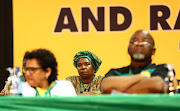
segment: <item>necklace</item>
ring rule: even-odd
[[[83,83],[81,77],[79,76],[81,88],[80,94],[81,93],[85,92],[83,91],[88,91],[89,93],[92,83],[93,80],[95,75],[93,75],[92,79],[87,89],[84,90],[83,85]]]

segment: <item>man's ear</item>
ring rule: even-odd
[[[45,75],[47,79],[51,74],[52,70],[49,66],[46,70],[46,75]]]
[[[156,48],[154,46],[152,50],[152,55],[154,55],[156,50]]]

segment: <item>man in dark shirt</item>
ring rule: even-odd
[[[157,65],[150,62],[152,61],[151,57],[155,52],[156,50],[154,41],[152,36],[147,31],[143,30],[137,30],[133,35],[130,40],[128,48],[128,52],[131,58],[131,63],[129,66],[121,68],[116,69],[112,69],[104,76],[107,78],[104,78],[101,85],[102,93],[103,93],[107,94],[112,92],[112,89],[124,93],[163,93],[166,89],[164,88],[168,86],[164,84],[164,78],[167,77],[168,69],[166,64]],[[176,87],[177,83],[177,82],[175,78],[174,79],[174,83]]]

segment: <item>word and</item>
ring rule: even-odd
[[[180,28],[180,12],[179,12],[173,27],[172,29],[171,27],[167,20],[168,20],[171,14],[171,10],[167,6],[163,5],[150,5],[150,14],[149,18],[150,20],[148,21],[150,25],[150,30],[158,30],[158,23],[162,29],[163,30],[179,30]],[[109,30],[110,32],[117,31],[123,31],[129,28],[130,28],[131,25],[133,21],[132,19],[133,17],[132,13],[128,8],[121,6],[111,6],[109,9]],[[97,7],[97,16],[95,17],[89,7],[82,7],[81,10],[81,31],[83,32],[87,32],[89,31],[90,23],[91,22],[95,29],[99,32],[105,31],[105,8],[103,7]],[[55,32],[61,32],[66,29],[70,30],[70,32],[79,32],[79,29],[77,28],[77,24],[71,9],[72,8],[68,7],[66,8],[61,8],[56,25],[54,31]],[[118,22],[118,15],[121,14],[124,18],[123,22],[121,23]],[[161,15],[157,14],[160,13],[161,13]],[[66,17],[66,21],[65,23],[65,19]]]

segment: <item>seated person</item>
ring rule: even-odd
[[[159,64],[161,65],[152,64],[151,61],[152,61],[151,56],[154,55],[156,50],[154,41],[151,35],[147,31],[143,30],[137,30],[133,35],[130,40],[128,48],[128,52],[131,58],[131,63],[129,66],[116,69],[112,69],[106,74],[104,80],[103,78],[101,86],[102,92],[102,93],[106,94],[110,94],[113,90],[123,93],[161,93],[166,92],[167,88],[167,83],[165,86],[164,78],[167,77],[168,70],[166,66],[166,64]],[[176,89],[177,83],[177,81],[174,77],[173,81],[174,85],[174,89]]]
[[[74,64],[73,64],[77,70],[79,74],[79,76],[70,76],[65,79],[71,81],[75,88],[77,94],[82,95],[89,95],[100,94],[100,84],[103,77],[104,76],[99,75],[95,75],[95,74],[98,70],[102,62],[95,54],[89,51],[81,51],[77,53],[76,54],[73,61],[74,61]]]
[[[26,82],[22,84],[22,95],[25,96],[67,96],[76,96],[76,93],[73,86],[71,82],[63,80],[56,80],[57,74],[57,64],[56,59],[53,54],[53,53],[45,49],[38,49],[30,52],[26,52],[24,57],[25,63],[23,67],[23,74],[25,78]]]

